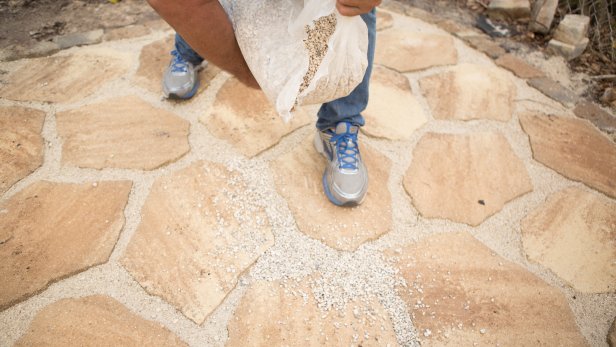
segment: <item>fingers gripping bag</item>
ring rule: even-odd
[[[306,104],[318,104],[334,100],[348,95],[363,79],[368,63],[367,59],[368,37],[367,27],[360,16],[348,17],[340,15],[336,8],[336,0],[220,0],[232,23],[240,49],[253,75],[268,98],[285,121],[289,120],[295,107]]]

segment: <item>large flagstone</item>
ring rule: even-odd
[[[42,165],[43,161],[43,138],[41,133],[45,116],[44,112],[28,108],[20,107],[0,107],[0,195],[7,191],[13,184],[22,179]]]
[[[317,118],[316,114],[309,114],[304,108],[299,108],[288,123],[284,123],[262,91],[251,89],[234,78],[228,79],[218,92],[213,106],[200,120],[214,136],[230,143],[240,152],[248,157],[252,157],[274,146],[285,136],[302,126],[315,122]]]
[[[481,224],[485,219],[501,210],[506,203],[533,190],[532,183],[522,161],[515,155],[505,137],[499,133],[490,132],[463,135],[451,134],[429,133],[422,137],[413,152],[413,160],[404,177],[404,187],[411,197],[415,206],[425,218],[443,218],[475,226]]]
[[[435,119],[460,120],[487,119],[506,122],[510,120],[513,112],[516,87],[506,74],[495,68],[469,64],[464,64],[455,67],[450,71],[420,79],[420,86],[432,110]]]
[[[412,136],[413,132],[427,122],[427,118],[421,106],[417,100],[413,95],[408,79],[403,75],[399,73],[380,66],[375,66],[372,75],[370,83],[370,96],[369,103],[366,110],[362,113],[366,119],[366,124],[362,129],[363,132],[371,136],[385,138],[394,140],[403,139],[408,139]]]
[[[382,65],[400,72],[408,72],[422,70],[437,66],[450,65],[455,65],[458,61],[458,55],[452,37],[448,35],[434,34],[428,34],[414,31],[404,28],[394,28],[377,32],[377,42],[375,54],[375,63]]]
[[[579,181],[612,197],[616,197],[616,145],[587,121],[579,119],[547,115],[535,115],[527,114],[520,116],[520,122],[524,130],[529,136],[534,159],[553,169],[568,178]]]
[[[6,85],[0,88],[0,96],[8,99],[22,101],[32,101],[62,103],[75,102],[89,96],[107,82],[126,74],[127,70],[127,64],[121,60],[107,56],[80,54],[78,55],[58,56],[48,57],[30,60],[23,66],[10,74]]]
[[[278,281],[270,282],[260,281],[252,285],[244,295],[228,325],[229,339],[227,347],[256,346],[373,346],[397,346],[396,336],[387,313],[381,304],[375,299],[368,301],[348,302],[344,310],[332,310],[326,311],[319,308],[308,283],[305,279],[302,283],[291,285],[287,288],[284,284]]]
[[[325,195],[322,183],[322,177],[326,165],[326,161],[321,154],[317,153],[313,146],[313,136],[309,136],[298,146],[292,151],[280,157],[271,164],[278,192],[286,199],[298,226],[301,231],[311,237],[322,241],[329,246],[340,250],[353,251],[366,241],[373,240],[390,230],[392,222],[391,195],[387,187],[391,164],[390,160],[375,150],[360,143],[360,150],[364,161],[367,167],[370,180],[368,192],[364,202],[359,206],[351,208],[343,208],[333,205]]]
[[[127,181],[111,181],[79,184],[57,183],[42,181],[29,186],[15,195],[0,207],[0,276],[3,280],[0,296],[0,310],[22,300],[43,290],[52,283],[107,261],[114,247],[124,223],[124,208],[127,202],[132,183]]]
[[[412,320],[420,335],[422,346],[587,346],[586,342],[580,332],[565,297],[560,291],[521,267],[497,255],[467,233],[446,233],[430,236],[416,243],[406,245],[387,252],[397,266],[407,285],[397,288],[412,315]]]
[[[259,206],[257,196],[252,196],[240,174],[216,163],[198,162],[182,170],[162,177],[156,180],[141,212],[141,222],[130,242],[122,261],[124,266],[149,293],[160,296],[173,305],[185,315],[198,324],[203,323],[206,318],[224,299],[235,286],[241,274],[251,266],[261,254],[274,244],[269,221],[263,207]]]
[[[575,188],[569,188],[552,195],[547,201],[525,218],[522,222],[522,240],[526,254],[531,259],[549,268],[579,291],[591,293],[612,292],[616,290],[616,203],[610,199]]]
[[[107,168],[118,168],[152,170],[178,159],[190,150],[188,141],[189,127],[188,122],[167,111],[155,108],[136,96],[127,96],[112,99],[56,114],[58,133],[63,141],[62,163],[80,167],[100,169]]]
[[[77,299],[62,299],[46,307],[37,314],[27,331],[17,342],[14,346],[47,346],[52,347],[77,346],[188,346],[171,332],[157,323],[146,320],[133,313],[120,303],[110,297],[101,295],[96,295]]]

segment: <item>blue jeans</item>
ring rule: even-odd
[[[318,113],[318,119],[316,125],[318,129],[323,130],[336,126],[337,123],[344,121],[350,122],[359,126],[363,126],[365,121],[361,113],[367,107],[369,94],[369,82],[372,70],[375,47],[376,35],[376,12],[374,8],[370,13],[361,15],[368,28],[369,45],[368,46],[368,66],[364,77],[362,81],[348,96],[340,98],[322,105]],[[193,50],[179,34],[176,34],[175,41],[175,48],[184,59],[196,65],[200,64],[204,60],[200,55]]]

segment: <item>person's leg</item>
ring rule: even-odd
[[[175,35],[175,49],[181,56],[185,60],[191,63],[195,66],[197,66],[202,63],[204,59],[195,51],[191,48],[189,44],[177,33]]]
[[[359,152],[358,139],[359,127],[364,125],[365,121],[360,113],[367,107],[368,99],[369,84],[374,54],[376,30],[376,14],[374,10],[369,13],[361,16],[368,26],[369,41],[368,52],[368,66],[363,80],[360,85],[356,87],[350,95],[322,105],[318,115],[319,117],[316,125],[318,129],[314,144],[316,149],[326,157],[329,161],[325,169],[322,180],[325,194],[332,203],[339,206],[354,206],[360,204],[366,195],[368,187],[368,172]]]
[[[376,10],[361,16],[368,28],[369,41],[368,50],[368,66],[363,80],[348,96],[323,104],[318,113],[318,120],[316,125],[319,130],[334,128],[339,122],[346,121],[359,126],[363,126],[366,122],[360,113],[367,107],[369,95],[369,82],[372,70],[374,55],[376,36]]]
[[[171,51],[172,58],[168,66],[163,75],[163,91],[164,95],[170,98],[183,99],[188,99],[195,95],[199,86],[199,82],[197,68],[204,60],[198,53],[193,50],[190,46],[180,35],[176,33],[175,38],[175,50]]]

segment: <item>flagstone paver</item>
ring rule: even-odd
[[[525,251],[529,258],[549,268],[573,286],[577,291],[590,293],[613,292],[616,288],[616,203],[599,195],[589,193],[577,188],[569,188],[552,195],[545,203],[525,218],[522,222],[522,239]]]
[[[404,177],[404,187],[411,197],[415,206],[425,218],[443,218],[476,226],[483,222],[486,218],[500,211],[506,202],[533,190],[530,178],[522,162],[513,152],[510,145],[502,134],[490,132],[460,135],[450,134],[428,133],[422,137],[413,152],[413,160]]]
[[[158,95],[162,95],[162,77],[165,70],[169,64],[172,57],[170,53],[174,48],[174,36],[172,35],[164,39],[150,43],[142,48],[139,58],[139,66],[134,78],[134,82],[138,85],[149,91]],[[199,73],[200,86],[195,96],[200,95],[206,89],[210,82],[221,70],[213,65],[208,65],[204,70]],[[191,101],[183,100],[184,103]]]
[[[524,114],[519,119],[524,130],[529,136],[534,158],[538,161],[555,170],[561,174],[571,179],[580,181],[612,197],[616,197],[616,145],[585,120],[557,116]]]
[[[387,29],[392,27],[394,23],[394,21],[393,17],[390,13],[380,10],[377,13],[376,27],[377,31],[379,31]]]
[[[517,57],[512,54],[506,54],[501,56],[497,59],[495,61],[496,64],[514,73],[518,77],[527,79],[530,78],[534,78],[545,77],[543,72],[537,68],[527,63],[523,60]]]
[[[150,29],[144,25],[134,24],[136,25],[130,25],[125,27],[121,27],[109,30],[106,31],[103,37],[103,40],[107,41],[128,39],[147,35],[150,33]]]
[[[526,0],[492,0],[488,7],[488,15],[492,18],[498,21],[504,21],[508,19],[515,20],[517,19],[522,20],[528,20],[530,16],[530,2]]]
[[[167,111],[155,108],[136,96],[128,96],[108,100],[57,114],[57,126],[58,132],[63,141],[62,163],[85,168],[121,168],[151,170],[176,160],[191,150],[188,142],[189,122]]]
[[[429,34],[411,31],[408,29],[394,27],[377,33],[377,40],[379,43],[376,47],[375,58],[375,62],[401,72],[408,72],[426,69],[431,67],[456,64],[458,60],[458,55],[452,37],[447,35],[433,34]]]
[[[0,224],[0,276],[3,280],[2,289],[0,293],[0,310],[26,298],[46,288],[50,283],[107,261],[124,224],[124,209],[133,183],[126,181],[110,181],[79,184],[57,183],[42,181],[29,186],[1,205]]]
[[[570,90],[564,87],[559,83],[549,78],[545,77],[539,78],[533,78],[528,80],[527,84],[535,88],[545,95],[555,100],[568,107],[573,105],[577,101],[577,96]]]
[[[235,286],[240,275],[265,251],[274,243],[270,224],[263,207],[258,205],[258,198],[250,191],[238,172],[229,170],[220,164],[204,162],[198,162],[184,169],[156,180],[141,212],[141,223],[132,239],[122,260],[125,267],[149,293],[160,296],[175,306],[190,319],[200,325]]]
[[[610,134],[616,133],[616,117],[604,110],[598,105],[592,102],[582,101],[576,105],[573,111],[577,117],[586,119],[593,123],[597,128]]]
[[[362,131],[371,136],[385,138],[394,140],[403,139],[409,139],[414,131],[427,122],[427,118],[421,106],[417,100],[413,95],[408,79],[403,75],[399,73],[380,66],[375,66],[372,75],[370,83],[370,99],[367,109],[362,113],[366,119],[366,126],[362,127]]]
[[[506,50],[497,43],[492,40],[488,37],[483,35],[472,35],[460,37],[472,47],[485,54],[491,58],[496,59],[502,55],[506,54]]]
[[[25,177],[43,164],[43,139],[41,132],[45,118],[44,112],[33,109],[21,107],[0,107],[0,195],[7,191],[13,184]]]
[[[58,102],[73,102],[78,101],[90,95],[107,82],[124,75],[127,70],[127,65],[123,60],[104,55],[75,54],[66,56],[56,56],[30,60],[22,67],[11,73],[5,86],[0,88],[0,96],[8,99],[22,101]]]
[[[310,135],[292,151],[280,157],[271,164],[278,192],[286,199],[300,230],[309,236],[322,241],[330,247],[347,251],[354,251],[364,242],[375,239],[389,231],[392,223],[391,198],[387,185],[391,164],[390,160],[364,143],[360,148],[364,162],[368,168],[371,187],[382,187],[383,189],[369,188],[365,200],[360,206],[352,208],[342,208],[334,206],[323,193],[322,176],[327,161],[313,148],[313,136]]]
[[[399,288],[399,292],[412,314],[414,324],[422,338],[422,346],[496,346],[586,346],[585,341],[578,329],[573,315],[563,294],[523,268],[498,256],[467,233],[445,233],[431,236],[413,244],[389,251],[387,255],[393,258],[408,286]]]
[[[97,295],[76,299],[62,299],[46,307],[36,316],[25,334],[14,346],[23,346],[128,346],[188,346],[171,332],[159,324],[144,319],[133,313],[120,303],[110,297],[101,295]]]
[[[282,122],[280,117],[263,92],[248,87],[234,78],[228,79],[218,92],[213,106],[207,114],[200,118],[201,122],[217,137],[234,145],[242,154],[252,157],[275,145],[286,135],[300,127],[316,121],[316,114],[309,114],[304,108],[299,108],[294,114],[290,122],[286,123]]]
[[[319,308],[306,280],[293,288],[278,281],[270,282],[260,281],[252,285],[243,297],[228,326],[229,336],[228,347],[253,346],[391,346],[398,346],[388,314],[375,298],[368,303],[360,302],[349,302],[342,311],[330,310],[326,311]]]
[[[461,120],[484,119],[507,121],[511,119],[516,91],[515,85],[502,71],[497,69],[478,65],[464,64],[456,67],[450,71],[420,79],[420,86],[432,110],[433,116],[437,119]]]

